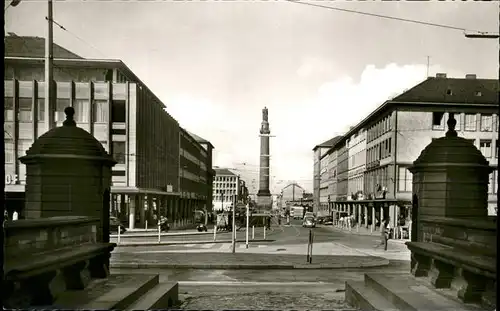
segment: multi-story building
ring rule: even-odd
[[[356,132],[347,140],[348,158],[348,195],[350,198],[355,200],[364,198],[364,194],[363,190],[364,186],[364,176],[366,161],[366,131],[362,128]]]
[[[181,191],[180,195],[184,200],[188,200],[190,204],[188,207],[189,217],[196,210],[201,210],[212,213],[212,202],[211,198],[212,190],[211,186],[213,178],[210,173],[207,164],[211,162],[211,156],[197,138],[182,128],[180,128],[180,149],[179,153],[180,157],[180,187]],[[212,146],[209,142],[205,145]]]
[[[181,162],[193,169],[184,157],[180,155],[182,130],[176,120],[165,111],[165,106],[130,69],[118,60],[92,60],[75,57],[54,59],[54,81],[55,101],[52,106],[45,103],[44,80],[44,59],[36,51],[43,51],[44,39],[28,37],[6,37],[6,50],[15,55],[16,47],[23,50],[22,44],[35,52],[34,56],[5,56],[4,87],[5,146],[6,200],[7,209],[16,209],[22,214],[24,204],[25,167],[18,160],[37,138],[56,125],[61,125],[64,118],[64,108],[71,106],[75,109],[75,120],[78,126],[91,133],[118,162],[113,168],[111,212],[117,216],[131,228],[154,223],[159,215],[166,215],[175,226],[184,225],[192,221],[194,208],[201,207],[205,201],[201,197],[206,196],[207,186],[195,186],[179,175]],[[211,167],[211,154],[204,157],[198,156],[197,162],[206,162],[202,166]],[[49,124],[46,111],[49,106],[54,115],[54,124]],[[199,144],[191,138],[188,142],[196,147],[190,147],[184,142],[183,149],[199,148]],[[183,197],[182,193],[196,193]],[[59,47],[53,50],[65,50]]]
[[[314,147],[313,150],[313,207],[315,213],[318,213],[321,207],[320,196],[321,198],[321,192],[323,192],[323,196],[328,192],[328,186],[326,180],[328,177],[326,172],[327,170],[327,158],[323,162],[323,167],[321,162],[327,152],[335,144],[333,143],[341,137],[337,136]],[[323,184],[322,181],[322,174],[323,176]]]
[[[329,180],[328,187],[328,205],[329,215],[331,215],[333,208],[333,204],[337,199],[337,165],[338,167],[337,158],[337,150],[333,148],[330,148],[327,153],[328,161],[327,167],[328,171]]]
[[[347,147],[347,138],[343,136],[336,144],[333,148],[337,151],[337,166],[336,191],[337,189],[336,197],[337,201],[347,201],[349,193],[348,192],[348,173],[349,165],[348,167],[349,157],[349,150]]]
[[[213,186],[213,210],[217,212],[230,211],[233,206],[238,202],[239,189],[240,181],[240,177],[227,168],[223,168],[215,167],[215,174]]]
[[[206,175],[204,177],[204,182],[206,182],[206,188],[205,186],[206,196],[206,209],[209,214],[213,212],[212,208],[213,206],[212,202],[213,200],[213,182],[215,174],[215,170],[212,168],[213,158],[212,159],[214,146],[211,143],[211,142],[191,132],[188,132],[190,136],[194,138],[201,146],[200,155],[204,158],[206,158],[206,161],[201,161],[200,166],[202,171],[206,172]]]
[[[373,214],[368,212],[367,219],[374,214],[376,218],[389,216],[393,219],[399,216],[408,217],[412,190],[412,175],[407,169],[417,158],[422,150],[434,139],[444,136],[449,113],[453,113],[457,122],[456,130],[460,136],[470,140],[485,156],[494,170],[490,177],[489,213],[493,214],[496,208],[498,149],[498,81],[491,79],[477,79],[473,74],[460,79],[447,78],[445,74],[439,74],[435,77],[430,77],[418,85],[387,101],[344,135],[345,139],[351,141],[361,129],[366,129],[366,162],[364,176],[364,189],[365,199],[358,203],[371,205],[366,201],[387,202],[381,205],[382,209]],[[344,147],[342,139],[333,147],[340,154]],[[340,155],[338,155],[337,177],[340,175]],[[338,177],[337,182],[337,196],[340,192]],[[337,201],[344,211],[346,205]]]

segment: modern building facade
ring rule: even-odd
[[[216,212],[230,211],[232,207],[238,202],[238,198],[240,191],[240,177],[236,174],[227,168],[223,168],[215,167],[215,173],[213,185],[213,210]]]
[[[184,226],[192,221],[194,210],[208,205],[211,188],[206,175],[211,167],[211,152],[201,152],[200,144],[182,129],[174,118],[165,111],[165,105],[120,60],[93,60],[75,58],[54,58],[54,78],[55,104],[53,108],[55,125],[60,126],[64,118],[64,108],[71,106],[75,109],[75,120],[78,126],[91,133],[118,162],[113,168],[111,212],[131,228],[153,226],[161,215],[167,216],[174,226]],[[35,57],[5,56],[4,61],[5,65],[4,78],[5,155],[6,203],[8,209],[16,209],[22,214],[24,202],[25,167],[18,160],[38,137],[47,131],[50,126],[47,121],[44,88],[44,59],[35,55]],[[33,46],[43,41],[22,37],[25,44]],[[198,184],[194,184],[192,173],[198,173]],[[193,148],[200,151],[196,153]]]
[[[325,158],[326,153],[332,148],[334,144],[341,136],[337,136],[322,143],[323,144],[316,145],[313,149],[313,209],[316,214],[321,208],[321,204],[322,202],[320,198],[323,193],[323,201],[327,202],[328,193],[328,187],[327,183],[328,177],[326,164],[328,163],[328,159]],[[324,159],[323,162],[323,167],[322,164],[322,159]],[[325,207],[323,204],[323,210]]]
[[[490,177],[489,214],[495,214],[496,208],[498,149],[498,80],[478,79],[473,75],[458,79],[447,78],[445,74],[439,74],[435,77],[431,77],[412,88],[386,102],[348,132],[332,149],[337,150],[337,193],[336,210],[350,213],[367,223],[376,218],[380,219],[389,216],[394,220],[397,216],[408,217],[412,191],[412,175],[407,169],[420,154],[421,150],[434,139],[444,136],[449,113],[453,113],[457,122],[456,130],[460,136],[470,140],[487,158],[494,170]],[[352,143],[363,129],[366,129],[366,147],[359,147],[356,152],[366,149],[366,161],[363,172],[364,176],[362,198],[347,204],[341,201],[343,189],[339,185],[342,172],[340,155],[346,148],[344,141]],[[359,172],[348,176],[348,193],[358,187]],[[350,147],[348,153],[350,159],[355,151]],[[359,163],[360,172],[363,167],[362,159]],[[375,208],[372,213],[367,207]]]
[[[346,142],[348,151],[348,187],[347,192],[351,199],[364,199],[364,176],[366,161],[366,130],[363,128],[353,134]]]

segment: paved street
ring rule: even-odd
[[[410,254],[403,241],[389,240],[388,251],[384,251],[382,247],[375,248],[380,242],[379,237],[358,235],[340,231],[329,226],[320,226],[313,229],[314,239],[313,254],[332,255],[345,254],[348,248],[358,251],[358,255],[368,255],[381,257],[391,260],[410,260]],[[274,226],[266,232],[266,238],[272,242],[259,241],[255,242],[249,241],[249,249],[245,245],[245,231],[237,232],[237,239],[242,242],[237,243],[237,252],[266,253],[306,254],[309,231],[310,229],[302,228],[299,220],[294,220],[290,226]],[[213,235],[191,235],[162,237],[162,241],[178,242],[178,245],[165,245],[129,246],[117,247],[115,253],[125,252],[138,254],[143,257],[147,254],[159,254],[173,252],[180,252],[185,253],[200,252],[204,253],[209,252],[231,252],[230,233],[217,234],[217,242],[225,239],[226,243],[213,243]],[[137,239],[137,244],[146,241],[156,243],[158,238],[150,237]],[[263,228],[255,231],[255,239],[263,239]],[[133,239],[126,239],[127,243],[135,243],[128,241]]]
[[[300,221],[294,221],[291,226],[275,226],[266,234],[273,242],[250,242],[248,250],[243,242],[237,244],[236,254],[231,254],[231,243],[214,243],[208,239],[206,243],[188,243],[202,240],[200,236],[179,236],[185,243],[177,245],[135,246],[127,246],[117,247],[112,256],[112,262],[145,262],[167,263],[176,267],[151,266],[147,269],[139,269],[139,265],[132,269],[117,268],[116,264],[112,266],[112,273],[160,273],[160,281],[178,281],[182,308],[199,309],[247,308],[251,306],[257,309],[303,309],[354,310],[344,303],[345,281],[350,280],[362,280],[364,272],[372,271],[409,272],[409,254],[404,243],[397,241],[390,241],[388,252],[374,247],[381,242],[377,236],[368,236],[356,235],[334,229],[330,226],[320,226],[314,229],[313,264],[337,264],[337,269],[290,269],[295,265],[305,266],[309,229],[301,228]],[[290,265],[290,268],[216,269],[202,269],[204,263],[222,267],[231,262],[236,262],[241,265]],[[358,267],[373,260],[373,256],[386,259],[389,264],[376,267]],[[238,232],[237,237],[244,239],[245,232]],[[191,270],[188,263],[197,268]],[[342,267],[345,262],[349,264]]]

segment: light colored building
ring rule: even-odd
[[[7,53],[4,59],[4,112],[6,203],[7,209],[16,209],[22,213],[24,205],[25,167],[18,160],[38,137],[45,133],[50,126],[60,126],[64,120],[64,109],[69,106],[74,107],[77,126],[91,133],[118,162],[112,169],[111,212],[122,220],[129,228],[142,227],[154,223],[159,214],[167,216],[174,226],[184,226],[193,221],[194,209],[203,208],[210,199],[206,194],[212,192],[205,180],[211,168],[211,149],[203,153],[201,144],[180,128],[178,122],[165,111],[165,106],[129,68],[119,60],[96,60],[84,59],[67,53],[61,54],[67,58],[54,58],[54,80],[55,102],[52,108],[55,124],[49,125],[47,119],[44,86],[44,56],[11,56]],[[23,46],[36,51],[43,51],[43,39],[30,37],[9,37],[5,39],[6,51],[14,55]],[[189,150],[181,154],[181,150]]]
[[[328,209],[330,215],[333,209],[333,202],[337,200],[337,149],[332,148],[327,152],[328,160],[328,165],[327,163],[329,179],[328,188],[328,195],[329,205]]]
[[[215,167],[215,174],[213,186],[213,210],[217,212],[226,211],[230,211],[232,206],[233,206],[237,203],[239,190],[240,180],[239,176],[227,168],[223,168]]]
[[[364,199],[364,176],[366,161],[366,130],[362,128],[356,132],[347,140],[348,156],[348,195],[353,199]]]
[[[335,142],[340,139],[340,135],[313,147],[313,209],[314,213],[318,213],[319,210],[323,210],[325,206],[322,207],[321,196],[327,196],[328,186],[327,166],[328,160],[326,159],[321,162],[324,157],[329,149],[334,146]],[[328,208],[326,206],[326,211]]]

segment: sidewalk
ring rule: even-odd
[[[323,228],[326,228],[335,231],[347,233],[352,234],[367,236],[374,236],[379,237],[381,236],[381,232],[376,229],[372,233],[370,228],[361,227],[357,228],[356,226],[350,229],[341,228],[334,226],[323,226]],[[409,239],[389,239],[389,242],[400,243],[404,243],[409,241]]]
[[[122,239],[118,245],[116,238],[112,238],[109,242],[117,243],[117,247],[123,247],[146,246],[159,246],[177,245],[196,244],[200,244],[223,243],[231,243],[232,241],[227,239],[214,241],[213,239],[202,240],[172,241],[159,241],[161,242],[149,240],[143,241],[124,242]],[[255,242],[264,243],[270,243],[276,241],[271,239],[256,239],[248,241],[251,243],[257,243]],[[236,243],[245,243],[245,240],[238,239]]]
[[[280,254],[257,254],[240,252],[238,253],[160,253],[156,254],[152,253],[143,254],[139,253],[112,253],[111,260],[111,268],[122,269],[143,269],[147,268],[164,269],[341,269],[385,266],[389,264],[388,260],[382,258],[364,255],[360,256],[347,255],[343,256],[313,255],[312,264],[306,263],[306,255]]]

